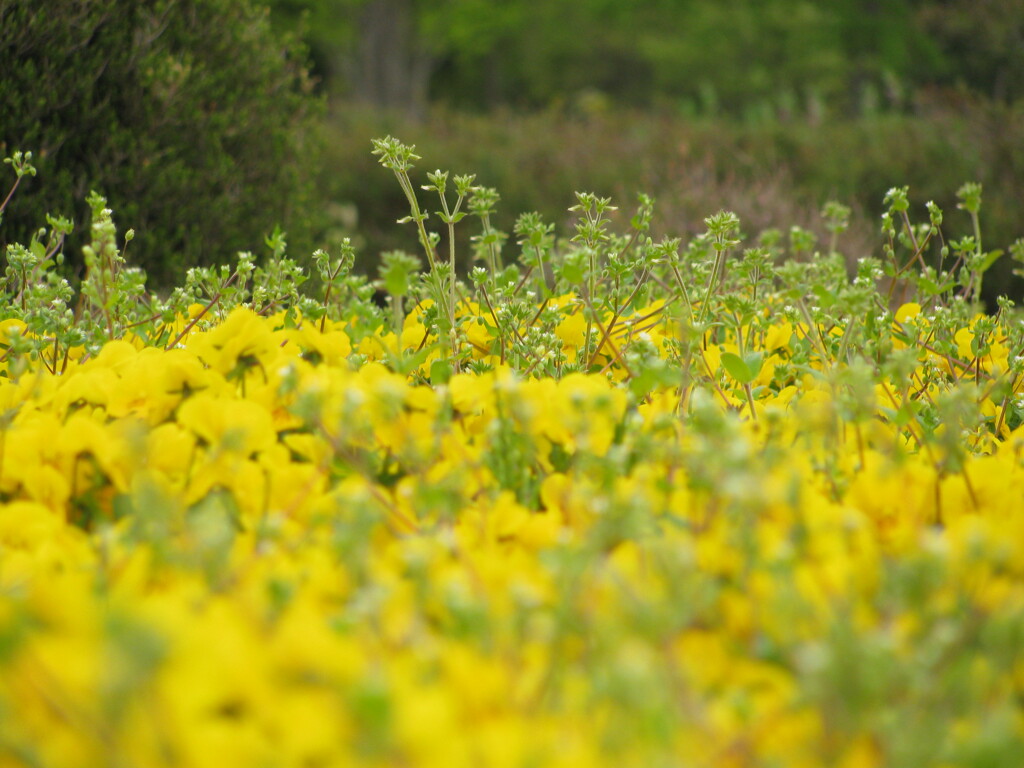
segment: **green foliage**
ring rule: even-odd
[[[4,0],[0,7],[0,149],[5,155],[21,147],[33,147],[39,179],[25,181],[7,211],[3,240],[29,241],[44,211],[64,214],[79,222],[66,247],[69,263],[81,275],[86,266],[78,255],[89,234],[80,224],[87,219],[86,195],[92,188],[104,194],[119,214],[135,226],[134,260],[162,284],[189,266],[205,263],[257,243],[280,221],[291,232],[293,242],[304,249],[311,241],[309,156],[319,110],[305,69],[303,49],[295,40],[272,32],[266,12],[247,0],[179,0],[39,3],[34,0]]]
[[[1016,0],[950,0],[943,3],[919,2],[918,21],[945,54],[932,76],[937,83],[980,93],[999,101],[1010,102],[1024,98],[1024,46],[1021,42],[1024,31],[1024,6]]]
[[[504,1],[456,0],[422,3],[411,0],[271,0],[280,24],[294,29],[306,13],[305,33],[331,90],[382,106],[421,116],[426,97],[464,108],[492,107],[500,104],[535,107],[567,102],[587,113],[622,105],[665,106],[692,114],[726,114],[754,119],[827,111],[849,115],[909,107],[914,92],[923,87],[966,87],[976,93],[1010,102],[1024,94],[1020,40],[1024,11],[1015,0],[937,2],[933,0],[845,0],[823,4],[797,0],[735,0],[726,4],[689,0],[639,0],[628,3],[593,0]],[[372,38],[378,48],[390,41],[387,55],[373,54],[364,44]],[[412,100],[404,105],[394,100],[400,91]]]
[[[575,236],[561,240],[535,211],[517,217],[514,227],[520,258],[502,259],[507,236],[493,227],[500,197],[494,189],[474,185],[474,176],[426,171],[422,190],[441,199],[436,221],[447,230],[448,259],[437,250],[444,239],[420,202],[416,148],[389,137],[375,140],[373,154],[397,181],[410,212],[398,224],[414,224],[426,263],[398,250],[384,255],[378,283],[352,273],[356,248],[344,238],[337,259],[321,249],[312,258],[320,285],[306,289],[307,271],[288,255],[285,234],[278,228],[264,241],[272,256],[261,266],[251,253],[240,253],[236,264],[189,269],[184,283],[164,299],[146,290],[144,274],[124,257],[133,229],[120,236],[105,198],[93,192],[87,199],[91,212],[90,242],[82,248],[85,272],[77,290],[59,272],[69,221],[50,217],[27,244],[8,244],[2,292],[8,339],[2,356],[15,376],[34,362],[57,374],[72,360],[92,357],[109,341],[134,338],[153,346],[175,348],[198,324],[223,319],[231,308],[245,306],[262,315],[281,314],[285,327],[341,321],[354,343],[388,334],[402,343],[381,348],[393,369],[409,376],[429,360],[429,380],[438,385],[463,370],[482,371],[499,362],[525,374],[556,377],[621,367],[633,396],[642,399],[658,386],[680,387],[680,403],[696,381],[733,389],[756,419],[767,350],[756,348],[777,318],[806,328],[785,362],[773,363],[772,386],[790,386],[817,360],[834,373],[868,360],[899,382],[912,375],[922,348],[944,360],[954,381],[973,380],[975,389],[1000,402],[994,426],[1018,422],[1013,397],[1024,361],[1022,327],[1012,301],[1000,297],[995,315],[978,317],[983,279],[1005,252],[982,247],[983,185],[963,183],[956,195],[973,232],[956,240],[943,234],[943,208],[929,201],[924,221],[908,187],[891,187],[884,199],[882,258],[859,257],[853,278],[834,238],[827,253],[818,252],[815,233],[794,224],[787,244],[777,229],[762,234],[753,248],[737,214],[723,210],[704,219],[706,230],[688,239],[652,237],[654,200],[643,193],[626,225],[609,197],[576,191]],[[965,430],[976,429],[982,417],[958,401],[910,402],[905,394],[890,416],[912,436],[963,417]],[[22,182],[36,173],[31,153],[17,151],[5,160],[14,177],[0,207],[2,216]],[[831,201],[820,214],[833,236],[845,227],[849,210]],[[950,430],[943,471],[960,472],[963,456],[955,451],[961,430]],[[660,352],[647,331],[669,317],[675,330]],[[705,356],[706,345],[732,338],[736,351],[719,349],[720,378]],[[468,285],[454,269],[458,250],[476,251]],[[844,407],[853,417],[865,411],[854,388]],[[375,289],[386,291],[391,318],[371,301]],[[1020,239],[1008,247],[1011,263],[1024,261]],[[458,224],[480,232],[467,240],[455,238]],[[567,333],[574,339],[571,357],[562,343]],[[997,346],[1006,363],[990,365]],[[464,223],[463,203],[476,222]],[[906,318],[925,317],[926,327]],[[904,319],[892,309],[904,304]]]

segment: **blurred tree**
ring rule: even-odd
[[[356,100],[388,110],[401,110],[414,117],[421,117],[426,106],[429,84],[434,62],[434,56],[427,36],[417,27],[422,24],[423,18],[417,19],[417,3],[413,0],[366,0],[356,10],[357,32],[351,54],[343,61],[353,96]]]
[[[474,88],[478,66],[494,74],[502,58],[502,44],[524,33],[530,5],[519,0],[492,2],[485,0],[269,0],[276,21],[281,28],[300,32],[309,43],[318,73],[328,81],[328,89],[358,102],[411,117],[422,117],[439,72],[453,74],[460,88]],[[489,102],[491,94],[480,99]]]
[[[832,99],[843,90],[846,61],[832,13],[820,4],[787,0],[742,0],[727,4],[693,2],[675,3],[664,0],[650,5],[639,39],[639,51],[653,66],[657,93],[690,103],[705,112],[725,109],[734,114],[758,107],[785,114],[795,111],[809,98]],[[673,23],[665,22],[675,8]]]
[[[37,0],[0,0],[0,151],[31,150],[40,173],[11,200],[0,236],[7,241],[27,241],[47,212],[75,217],[79,227],[66,252],[74,268],[81,244],[88,235],[86,196],[92,188],[106,195],[121,227],[134,227],[133,258],[158,282],[179,280],[182,267],[229,258],[238,250],[256,248],[278,222],[290,231],[292,244],[304,248],[311,244],[311,172],[303,164],[321,107],[311,96],[302,44],[272,31],[265,9],[245,0],[64,0],[42,3]]]
[[[1024,4],[1019,0],[950,0],[944,3],[918,2],[917,17],[920,24],[930,34],[945,57],[946,66],[935,73],[931,80],[942,85],[963,87],[1000,101],[1010,102],[1024,98]]]
[[[612,103],[681,105],[695,111],[779,115],[832,108],[846,114],[907,105],[907,92],[920,84],[961,80],[969,87],[999,96],[1016,97],[1024,86],[1023,4],[1018,0],[839,0],[827,4],[803,0],[732,0],[727,4],[696,0],[546,0],[542,3],[510,0],[272,0],[279,17],[294,20],[302,8],[309,10],[309,40],[319,58],[333,60],[327,71],[345,81],[344,92],[363,102],[419,116],[430,98],[462,107],[486,107],[504,103],[532,107],[576,99],[580,94],[600,92]]]

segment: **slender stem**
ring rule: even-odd
[[[539,273],[538,277],[541,290],[539,295],[544,295],[547,288],[547,281],[544,267],[543,252],[539,245],[534,246],[537,257],[537,265],[539,268]]]
[[[416,223],[421,245],[424,248],[431,270],[434,266],[434,256],[433,251],[429,244],[429,240],[426,236],[425,228],[422,223],[421,212],[413,188],[406,172],[396,170],[394,173],[410,205],[412,212],[412,218]]]
[[[979,218],[977,212],[971,210],[971,216],[975,239],[976,249],[975,253],[976,257],[980,259],[982,252],[982,245]],[[974,302],[980,301],[983,276],[982,272],[972,275],[972,283],[975,277],[977,280],[974,286],[974,294],[973,298]]]
[[[396,353],[401,355],[403,351],[402,346],[402,335],[404,322],[403,311],[403,297],[396,295],[392,295],[391,298],[393,322],[396,339]]]
[[[1005,417],[1010,400],[1010,394],[1004,397],[1000,406],[1000,410],[994,428],[994,433],[997,438],[1000,436],[1005,421]]]
[[[609,335],[610,335],[622,312],[633,300],[646,280],[646,270],[641,276],[629,297],[616,310],[605,332],[599,339],[597,346],[591,355],[588,363],[588,367],[594,364],[596,356],[599,354]]]
[[[602,332],[607,339],[607,342],[613,353],[614,359],[618,361],[626,371],[627,374],[631,379],[634,375],[626,362],[622,353],[616,346],[610,338],[607,338],[607,332],[599,319],[595,310],[589,299],[585,298],[584,300],[594,320],[588,322],[587,344],[589,349],[589,341],[591,329],[591,322],[597,326],[598,330]]]
[[[545,298],[527,325],[532,327],[536,322],[547,306],[549,302],[549,299]]]
[[[173,349],[209,311],[214,306],[220,301],[223,291],[232,285],[238,279],[238,273],[236,270],[202,309],[165,348],[168,350]]]
[[[324,300],[324,313],[320,323],[320,332],[324,334],[326,325],[329,302],[334,282],[342,268],[343,262],[339,261],[338,267],[333,273],[328,270],[328,278],[327,285],[325,289]]]
[[[0,213],[2,213],[8,204],[21,182],[22,177],[18,176],[6,197],[0,206]]]
[[[828,358],[828,354],[824,344],[824,342],[817,324],[812,319],[803,299],[799,299],[797,305],[804,319],[808,326],[808,336],[817,346],[823,364],[827,362]],[[813,336],[810,332],[813,331]]]
[[[531,275],[534,270],[534,266],[530,265],[526,270],[521,278],[513,290],[512,295],[516,296],[525,284]]]
[[[853,330],[856,324],[854,318],[850,317],[848,320],[847,324],[841,339],[839,351],[836,358],[836,361],[841,364],[843,362],[850,339],[853,337]]]
[[[501,327],[494,308],[491,302],[485,286],[481,286],[481,294],[490,312],[491,316],[495,323],[495,327],[498,332],[500,347],[500,362],[504,365],[506,353],[505,342]]]
[[[703,300],[701,306],[699,315],[697,319],[697,324],[702,323],[708,309],[713,292],[716,287],[719,280],[721,270],[725,260],[726,248],[716,250],[716,257],[713,269],[709,279],[708,286]]]
[[[691,325],[695,324],[694,323],[693,308],[683,279],[675,263],[670,264],[674,276],[676,280],[687,308]]]
[[[745,383],[743,386],[750,411],[752,420],[756,423],[758,420],[753,400],[751,387],[749,383]]]
[[[919,247],[912,225],[909,219],[908,213],[905,210],[901,212],[903,222],[908,235],[915,252],[911,260],[911,264],[915,259],[920,261],[922,267],[925,267],[925,263],[921,254],[923,249],[923,245]]]

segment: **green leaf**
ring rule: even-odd
[[[585,275],[583,265],[574,261],[567,261],[562,265],[561,274],[564,279],[571,284],[577,284],[582,282]]]
[[[390,366],[394,369],[396,373],[407,376],[423,364],[429,355],[438,346],[437,343],[426,345],[418,351],[410,354],[404,354],[396,355],[392,353],[388,353],[388,359]]]
[[[935,281],[922,275],[917,282],[918,286],[926,295],[935,296],[943,294],[957,285],[956,281],[948,281],[940,285]]]
[[[751,380],[755,379],[759,374],[762,368],[764,360],[764,355],[760,352],[750,352],[742,358],[751,373]]]
[[[452,374],[452,369],[450,364],[445,360],[435,360],[432,364],[430,370],[430,380],[432,385],[436,386],[447,383],[450,379]]]
[[[823,309],[827,309],[831,307],[835,304],[836,300],[834,293],[828,288],[820,284],[815,284],[811,289],[818,299],[818,303]]]
[[[756,374],[752,372],[747,363],[742,358],[732,353],[726,352],[721,355],[720,362],[732,378],[745,385],[750,383],[754,379]]]
[[[409,272],[398,265],[393,265],[384,273],[383,277],[385,288],[388,293],[397,298],[403,297],[407,295],[409,288]]]
[[[1003,254],[1003,250],[996,249],[983,255],[983,257],[977,268],[978,274],[984,274]]]

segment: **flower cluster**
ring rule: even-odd
[[[733,323],[696,331],[664,302],[606,311],[567,292],[517,313],[515,304],[451,303],[450,338],[439,344],[424,301],[390,329],[360,330],[354,321],[236,308],[214,323],[179,317],[156,339],[126,333],[95,352],[69,347],[63,359],[16,354],[32,331],[16,319],[4,322],[0,420],[0,766],[17,766],[626,766],[772,767],[1015,766],[1024,750],[1024,440],[1021,363],[1005,324],[980,314],[957,326],[910,303],[872,323],[868,341],[779,302]],[[836,365],[854,343],[865,356]]]

